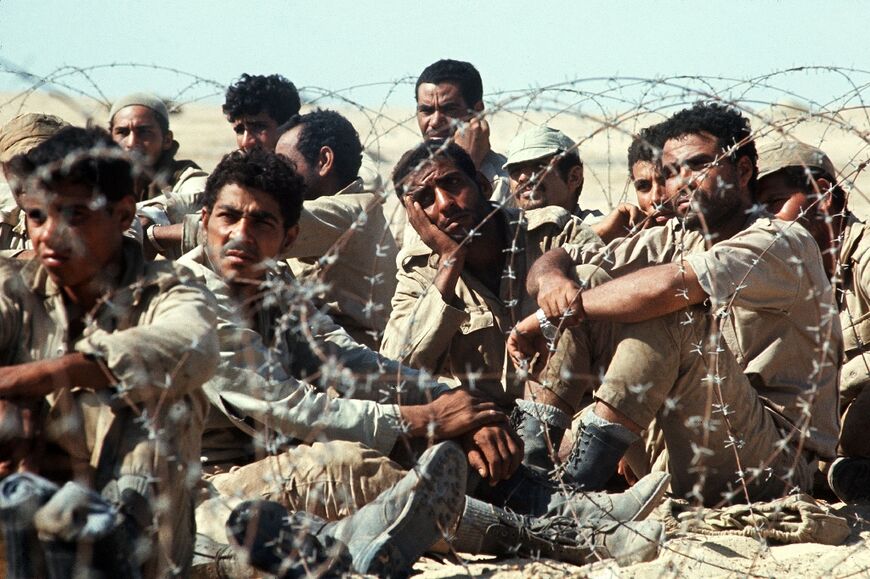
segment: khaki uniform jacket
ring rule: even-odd
[[[172,193],[179,193],[192,194],[204,191],[208,174],[194,162],[190,160],[179,160],[175,158],[179,148],[178,141],[173,141],[171,148],[163,153],[154,168],[154,178],[149,182],[143,183],[144,188],[140,200],[144,201]]]
[[[849,401],[870,384],[870,227],[850,213],[847,218],[839,258],[839,274],[840,280],[835,289],[840,311],[840,319],[843,330],[844,362],[840,377],[840,390],[845,402]]]
[[[835,307],[833,292],[823,266],[817,244],[803,227],[764,215],[749,218],[746,228],[731,238],[707,248],[700,233],[683,231],[675,218],[665,225],[641,231],[635,236],[615,240],[595,256],[593,247],[579,253],[585,264],[578,267],[577,274],[582,281],[596,267],[601,267],[614,278],[648,266],[666,262],[684,263],[691,266],[720,320],[724,340],[777,422],[786,430],[805,423],[804,405],[811,416],[806,447],[823,457],[833,457],[838,433],[836,384],[842,340],[839,320],[832,313]]]
[[[389,453],[402,430],[398,404],[377,402],[423,403],[446,389],[410,368],[405,368],[354,342],[348,334],[310,304],[310,293],[306,286],[298,284],[284,267],[264,282],[269,292],[251,322],[241,318],[237,300],[231,295],[229,287],[215,271],[204,249],[200,247],[182,257],[178,262],[189,268],[216,295],[219,305],[218,332],[221,360],[218,372],[203,386],[212,406],[203,440],[203,454],[206,464],[246,464],[283,445],[322,440],[344,440],[360,442],[383,453]],[[345,397],[335,398],[325,392],[331,386]],[[405,380],[404,390],[390,386]]]
[[[484,284],[465,271],[457,282],[454,296],[446,301],[433,284],[437,271],[438,256],[418,238],[400,253],[397,291],[393,299],[393,311],[384,336],[381,353],[421,369],[457,380],[481,392],[506,408],[513,406],[515,399],[523,397],[523,386],[515,378],[513,367],[506,355],[506,337],[516,323],[537,309],[537,304],[525,291],[527,270],[545,251],[568,244],[575,249],[589,243],[601,246],[593,231],[562,208],[547,207],[523,213],[516,209],[500,209],[495,218],[504,220],[512,244],[506,251],[505,269],[498,295],[494,295]]]
[[[316,300],[317,306],[326,306],[326,312],[357,341],[376,348],[390,315],[392,298],[396,287],[396,259],[403,234],[404,222],[398,216],[404,217],[405,211],[394,194],[386,196],[363,191],[363,182],[358,179],[336,194],[306,201],[299,223],[300,231],[298,238],[286,254],[290,268],[297,279],[302,281],[321,282],[329,285],[323,297]]]
[[[66,310],[61,292],[37,261],[0,260],[0,365],[14,365],[57,357],[74,351],[93,356],[117,382],[114,387],[94,392],[85,383],[47,396],[48,416],[45,426],[46,437],[64,449],[72,459],[75,473],[92,473],[94,487],[105,494],[108,485],[117,485],[117,494],[128,487],[150,498],[161,523],[161,542],[172,561],[183,569],[192,556],[192,497],[187,468],[199,460],[200,440],[207,404],[200,385],[212,375],[217,362],[214,298],[183,269],[168,262],[145,264],[137,243],[124,239],[124,270],[119,288],[106,296],[92,313],[92,319],[78,339],[70,342]],[[175,532],[164,533],[168,525]],[[152,502],[160,494],[161,503]]]

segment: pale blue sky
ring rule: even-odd
[[[116,1],[0,0],[0,66],[11,63],[41,76],[67,65],[78,67],[116,63],[158,64],[190,72],[224,85],[243,72],[284,74],[298,85],[337,89],[416,76],[428,63],[444,56],[472,61],[482,73],[486,92],[543,86],[576,78],[618,76],[654,77],[677,75],[697,75],[747,78],[790,67],[812,65],[870,68],[869,4],[865,2],[775,1],[690,2],[686,1],[629,2],[622,0],[574,2],[519,1],[487,2],[389,0],[380,2],[340,1]],[[110,97],[147,88],[171,97],[190,82],[175,74],[123,67],[92,72],[94,82]],[[800,72],[781,81],[798,94],[823,101],[847,89],[829,86],[831,76]],[[387,85],[353,92],[350,97],[373,106],[387,98]],[[402,85],[390,102],[399,106],[411,103],[412,90]],[[0,91],[24,86],[11,75],[0,71]],[[82,76],[67,77],[67,81],[93,95],[95,91]],[[187,98],[201,97],[218,90],[199,86],[182,95]]]

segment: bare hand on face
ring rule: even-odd
[[[470,467],[477,471],[481,477],[488,480],[491,485],[510,478],[519,467],[522,461],[524,448],[522,441],[513,431],[508,424],[496,424],[482,427],[463,436],[462,443],[466,451]]]
[[[549,343],[542,333],[536,316],[532,315],[519,322],[509,335],[507,341],[507,348],[510,358],[517,369],[526,370],[534,375],[543,368],[543,362],[547,359],[549,352]]]
[[[423,242],[436,254],[443,259],[457,257],[464,252],[464,246],[460,248],[460,244],[438,228],[428,217],[419,203],[414,200],[412,196],[406,195],[404,200],[409,222],[418,234]]]
[[[484,159],[490,150],[490,129],[488,123],[485,119],[476,116],[471,119],[455,132],[454,137],[456,144],[466,151],[473,160],[475,167],[479,169]]]
[[[426,436],[431,433],[439,440],[456,438],[472,430],[488,425],[499,423],[507,424],[509,418],[500,411],[495,403],[476,398],[463,389],[456,389],[443,394],[430,403],[418,406],[401,406],[402,417],[410,426],[410,436]]]

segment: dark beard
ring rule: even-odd
[[[683,219],[683,226],[689,230],[701,230],[704,226],[711,231],[715,231],[723,224],[733,218],[735,212],[740,210],[742,203],[739,195],[733,188],[723,191],[719,191],[714,198],[705,200],[701,205],[700,212],[692,210]],[[700,215],[703,214],[703,223]]]

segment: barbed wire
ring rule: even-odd
[[[533,126],[555,125],[572,138],[584,163],[587,183],[579,203],[609,210],[632,198],[626,158],[627,145],[638,131],[700,100],[735,107],[752,122],[753,138],[770,142],[797,139],[822,148],[835,160],[837,185],[846,189],[849,207],[862,218],[868,209],[866,165],[870,159],[870,114],[864,98],[870,91],[870,71],[854,68],[812,66],[785,69],[750,78],[678,75],[651,79],[636,77],[602,77],[575,79],[550,85],[485,94],[486,109],[477,118],[489,121],[493,150],[502,151],[510,138]],[[81,67],[65,66],[40,76],[0,59],[0,73],[27,88],[0,98],[0,120],[25,112],[52,112],[59,108],[85,122],[101,124],[113,100],[101,86],[101,75],[147,70],[171,77],[177,86],[165,97],[173,114],[172,127],[190,156],[215,160],[230,150],[215,135],[222,130],[231,144],[230,125],[185,127],[189,113],[198,108],[211,121],[220,117],[219,107],[209,102],[223,94],[225,83],[171,67],[138,63],[112,63]],[[702,326],[708,334],[694,336],[709,379],[704,386],[708,401],[701,415],[691,417],[700,437],[691,466],[701,482],[692,490],[696,503],[721,507],[739,496],[750,501],[749,487],[766,475],[791,447],[796,453],[786,468],[775,474],[784,484],[785,494],[796,484],[794,477],[805,443],[813,436],[812,409],[820,392],[817,386],[801,403],[800,418],[761,464],[743,465],[739,448],[752,443],[735,430],[729,418],[727,396],[722,392],[724,362],[719,359],[730,343],[722,325],[729,321],[725,314]],[[308,379],[320,388],[390,404],[403,402],[403,393],[414,387],[428,392],[431,377],[446,371],[475,390],[482,382],[504,380],[503,367],[454,371],[460,365],[425,368],[414,374],[383,366],[356,375],[341,358],[333,355],[316,334],[322,312],[317,298],[324,292],[324,275],[359,233],[353,227],[333,246],[319,276],[299,283],[276,281],[256,297],[280,305],[275,327],[302,337],[321,362],[319,370]],[[300,89],[305,106],[334,108],[351,118],[380,173],[385,177],[400,154],[421,140],[411,100],[415,77],[331,89],[311,85]],[[750,567],[731,567],[698,554],[677,552],[666,542],[661,546],[668,560],[667,574],[682,575],[698,564],[755,576],[766,575],[765,545],[752,554]],[[519,263],[518,251],[507,251],[501,276],[509,285],[505,307],[510,328],[531,313],[530,302],[522,303],[528,264]],[[738,467],[732,486],[722,498],[701,495],[709,452],[732,452]],[[829,311],[816,295],[810,306],[827,325],[819,330],[814,358],[817,369],[840,356],[834,341],[836,311]],[[297,441],[280,433],[280,427],[266,419],[256,442],[262,455],[277,455]],[[788,86],[796,76],[814,74],[832,86],[824,101],[807,98]],[[412,307],[409,333],[399,336],[405,358],[417,345],[413,328],[433,321]],[[385,210],[384,202],[396,194],[390,184],[362,210],[358,229],[364,230],[366,214]],[[526,243],[526,214],[520,210],[510,223],[517,226],[509,242],[514,249]],[[710,435],[724,423],[731,449],[709,449]],[[702,222],[703,248],[678,248],[674,260],[680,262],[691,252],[710,247],[713,232]],[[506,205],[502,199],[461,243],[468,244],[484,224],[501,216]],[[839,573],[839,566],[856,553],[868,553],[862,541],[853,539],[847,556],[819,574]],[[355,92],[382,90],[381,101],[373,105],[354,99]],[[154,438],[161,439],[160,417],[140,412]],[[281,356],[269,355],[264,375],[281,375]],[[275,480],[292,479],[283,464],[270,467]],[[733,311],[739,291],[725,304],[712,304],[723,312]],[[277,332],[267,345],[271,355],[281,350]],[[150,169],[134,159],[136,176],[151,175]],[[599,381],[599,377],[591,373],[568,376],[572,379]],[[377,304],[373,287],[368,302],[388,312],[391,304]],[[408,95],[404,106],[390,105],[401,91]],[[680,398],[669,398],[664,405],[672,410],[681,406]],[[327,441],[315,428],[306,440]],[[756,522],[756,534],[763,545],[763,523]],[[818,191],[810,210],[821,202],[824,192]],[[622,241],[626,242],[646,224],[642,223]],[[831,250],[837,256],[841,240],[836,239]],[[414,456],[420,449],[408,444],[406,451]],[[783,226],[782,231],[800,227],[796,222]],[[413,243],[414,232],[398,243]],[[275,400],[275,393],[264,392],[264,400]],[[375,235],[382,237],[393,234],[386,228]],[[818,376],[808,375],[807,383],[816,383]],[[166,471],[165,458],[154,457]],[[433,291],[432,285],[424,285],[421,293]],[[619,241],[608,249],[619,252]],[[843,576],[862,572],[848,569]]]

